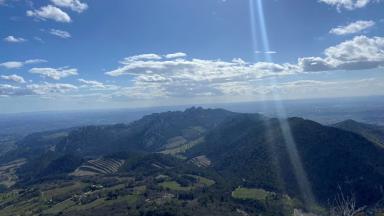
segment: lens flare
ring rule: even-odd
[[[279,120],[279,123],[287,150],[294,172],[295,177],[301,193],[307,207],[309,207],[316,203],[315,201],[310,184],[299,154],[296,143],[292,134],[291,128],[287,120],[287,115],[284,107],[282,103],[279,95],[274,91],[272,95],[273,99],[275,108],[275,112]],[[257,33],[257,25],[260,35],[261,41],[262,52],[266,61],[272,62],[272,56],[270,52],[270,46],[268,34],[266,24],[263,4],[262,0],[249,0],[251,24],[253,44],[254,51],[255,53],[258,46]],[[277,85],[276,79],[272,77],[269,84],[273,86]],[[256,21],[256,16],[258,19],[258,24]],[[257,16],[255,15],[255,11],[257,11]]]

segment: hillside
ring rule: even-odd
[[[353,132],[358,134],[364,137],[370,141],[378,145],[379,146],[384,147],[384,127],[379,125],[367,124],[359,122],[352,120],[347,120],[331,125],[333,126],[344,130]]]
[[[326,203],[330,198],[329,194],[336,194],[339,186],[345,190],[355,193],[361,202],[372,202],[382,196],[378,191],[384,179],[384,161],[382,156],[384,151],[359,135],[330,127],[323,126],[315,122],[298,118],[291,118],[285,121],[290,127],[301,162],[309,182],[316,199],[321,202]],[[191,150],[189,156],[205,155],[212,161],[213,167],[229,179],[249,185],[300,196],[299,180],[295,174],[295,169],[290,154],[290,145],[284,136],[279,122],[275,119],[265,121],[255,116],[244,115],[227,121],[207,135],[205,143]]]
[[[56,147],[58,151],[69,153],[78,153],[84,155],[91,155],[95,156],[122,151],[128,151],[132,150],[137,151],[155,152],[178,146],[190,141],[195,140],[203,136],[207,132],[219,124],[228,117],[236,114],[225,110],[215,109],[190,108],[183,112],[168,112],[157,114],[148,115],[139,120],[128,125],[98,126],[90,126],[77,129],[68,134]]]
[[[193,188],[193,195],[187,194],[181,195],[196,201],[204,196],[200,192],[201,181],[211,185],[208,192],[216,205],[218,201],[230,209],[232,204],[242,206],[238,211],[265,212],[269,205],[278,205],[281,212],[296,207],[327,206],[341,188],[346,193],[355,195],[359,205],[372,204],[382,198],[381,188],[384,181],[384,149],[355,133],[333,127],[324,126],[318,123],[300,118],[278,119],[270,119],[258,114],[240,114],[218,109],[189,108],[183,112],[168,112],[149,115],[128,125],[92,126],[33,134],[16,143],[17,148],[2,157],[3,161],[10,161],[25,158],[26,162],[17,169],[18,181],[9,191],[21,187],[35,187],[58,181],[81,182],[97,182],[101,179],[115,177],[121,180],[128,176],[136,179],[135,184],[148,187],[152,185],[149,191],[157,196],[159,191],[165,190],[188,191]],[[159,187],[153,187],[153,180]],[[271,203],[264,200],[276,200]]]

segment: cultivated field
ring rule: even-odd
[[[90,160],[85,163],[74,171],[71,175],[76,176],[88,176],[104,174],[103,175],[116,173],[120,167],[124,164],[124,160],[108,159],[102,158],[94,160]]]

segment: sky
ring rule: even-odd
[[[384,0],[157,0],[115,0],[111,1],[85,0],[0,0],[0,113],[37,111],[144,107],[153,106],[271,100],[384,95]]]

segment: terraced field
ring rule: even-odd
[[[94,160],[90,160],[85,163],[74,171],[71,175],[76,176],[81,176],[100,175],[104,175],[116,173],[120,167],[124,164],[124,160],[107,159],[103,158],[101,158]]]
[[[208,157],[204,156],[206,155],[202,155],[191,159],[190,162],[194,164],[199,167],[203,167],[205,168],[211,166],[212,163],[211,162]]]

